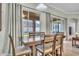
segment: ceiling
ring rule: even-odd
[[[54,8],[65,13],[70,14],[79,14],[79,3],[43,3],[53,10],[53,8]],[[28,6],[31,5],[31,7],[35,6],[34,8],[36,8],[36,6],[38,6],[39,3],[30,3],[32,4],[28,3],[27,4]],[[26,5],[25,3],[24,5]]]
[[[45,4],[52,8],[55,8],[66,13],[79,13],[79,3],[47,3]]]

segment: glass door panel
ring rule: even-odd
[[[41,21],[37,20],[35,22],[35,32],[40,32],[40,22]],[[38,34],[35,38],[36,41],[40,40],[40,36]]]
[[[27,11],[24,10],[23,12],[24,16],[22,20],[22,36],[24,41],[28,42],[29,41],[33,41],[33,39],[32,38],[28,39],[29,37],[29,32],[39,32],[40,30],[40,25],[39,16],[34,10],[30,9]]]
[[[40,32],[40,21],[35,21],[35,32]]]
[[[62,24],[63,20],[60,19],[60,20],[56,18],[54,18],[52,22],[52,31],[50,31],[54,34],[58,33],[59,32],[63,32],[63,22]]]
[[[23,40],[30,41],[26,39],[28,39],[28,35],[30,34],[27,33],[32,32],[33,32],[33,21],[31,20],[23,19],[22,22],[22,30]]]

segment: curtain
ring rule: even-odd
[[[6,8],[5,12],[6,10],[6,16],[3,17],[6,17],[6,21],[5,24],[6,22],[5,29],[5,36],[3,45],[3,49],[2,53],[6,55],[8,55],[9,46],[9,42],[8,35],[10,34],[11,28],[9,28],[13,25],[11,24],[12,18],[12,4],[6,4],[5,10]]]
[[[16,45],[17,40],[16,39],[16,21],[17,19],[20,20],[20,9],[20,5],[18,5],[19,7],[16,7],[18,6],[14,3],[9,3],[7,4],[6,5],[6,12],[7,16],[6,14],[7,18],[6,20],[6,24],[5,28],[6,26],[5,31],[5,37],[3,45],[3,54],[4,52],[7,56],[10,52],[10,47],[11,49],[9,42],[10,44],[9,34],[12,36],[14,43],[15,48],[17,44],[18,46],[18,42]]]

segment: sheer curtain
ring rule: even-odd
[[[9,35],[11,30],[10,29],[12,28],[9,28],[13,25],[11,24],[12,18],[12,4],[6,4],[6,9],[5,13],[6,11],[6,16],[3,17],[6,17],[6,21],[5,32],[5,36],[3,44],[3,49],[2,53],[5,55],[8,55],[9,45],[9,40],[8,35]]]
[[[7,4],[6,5],[6,14],[7,18],[6,20],[6,24],[5,28],[6,26],[5,31],[5,37],[3,45],[3,49],[2,53],[6,55],[7,55],[11,52],[8,50],[12,47],[9,47],[10,40],[9,37],[9,33],[11,35],[14,40],[12,41],[14,41],[14,45],[15,47],[19,45],[18,41],[20,41],[15,39],[17,39],[16,36],[16,24],[17,24],[16,20],[19,20],[19,24],[21,21],[21,13],[20,15],[21,11],[21,6],[18,4],[13,3],[9,3]],[[20,23],[19,26],[20,28]],[[19,32],[21,31],[20,29]]]

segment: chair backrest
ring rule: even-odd
[[[34,42],[35,40],[35,32],[31,32],[30,34],[29,32],[29,39],[33,40]]]
[[[79,37],[79,33],[76,33],[75,37],[76,36],[78,39]]]
[[[42,40],[44,37],[45,33],[43,32],[33,32],[29,33],[29,38],[31,38],[35,41],[36,36],[37,37],[41,37],[40,38],[38,38]]]
[[[52,52],[54,49],[54,35],[45,35],[45,37],[43,41],[43,50],[45,53],[45,48],[52,48]]]
[[[10,40],[10,44],[12,48],[12,53],[14,57],[15,55],[15,48],[13,40],[10,34],[9,36]]]
[[[44,42],[45,43],[52,42],[54,40],[54,36],[52,35],[45,35]]]
[[[55,45],[62,45],[63,43],[63,39],[64,33],[57,33],[55,37]]]

